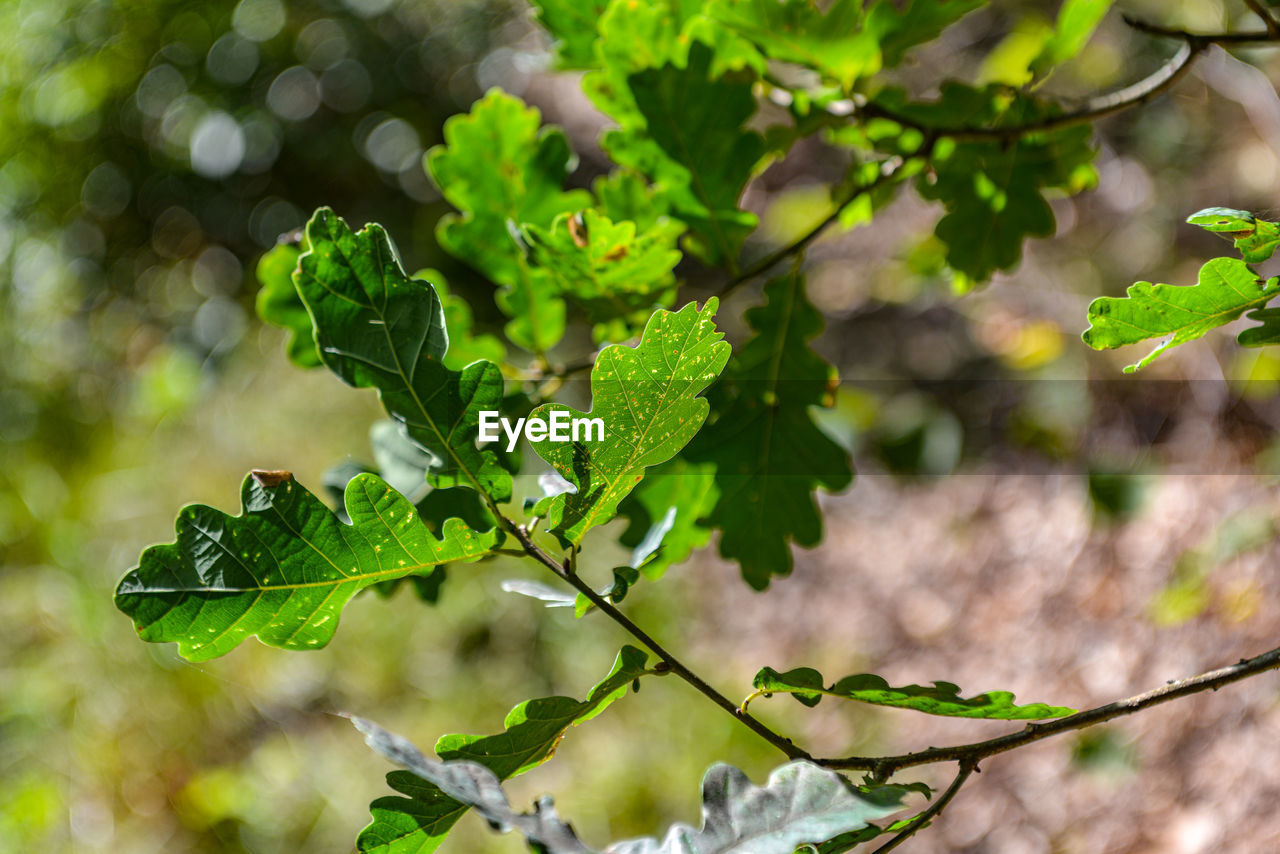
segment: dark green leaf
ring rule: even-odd
[[[433,536],[406,499],[373,474],[358,475],[346,486],[345,503],[352,525],[343,525],[325,505],[285,473],[267,472],[247,476],[242,488],[243,514],[234,518],[206,505],[189,505],[177,517],[177,542],[146,549],[138,566],[125,575],[116,589],[116,605],[133,619],[140,636],[150,642],[178,642],[180,653],[190,660],[206,660],[226,653],[252,634],[268,645],[288,649],[316,649],[325,646],[334,634],[342,607],[361,589],[377,582],[424,572],[444,562],[473,559],[487,553],[497,542],[497,529],[481,534],[455,518],[445,524],[442,537]]]
[[[937,38],[944,29],[972,11],[985,5],[988,0],[908,0],[904,6],[899,0],[878,0],[868,13],[867,28],[877,34],[885,68],[896,66],[911,48]]]
[[[636,72],[626,79],[638,115],[615,115],[622,127],[607,132],[601,143],[615,162],[645,174],[660,187],[674,215],[687,223],[697,238],[689,247],[712,263],[731,262],[756,222],[755,216],[739,209],[738,201],[746,183],[765,152],[763,137],[743,127],[757,109],[751,76],[738,72],[711,77],[712,50],[700,42],[689,48],[687,65],[669,64]]]
[[[291,332],[286,351],[291,361],[303,368],[319,367],[322,363],[314,341],[311,320],[296,290],[292,276],[302,249],[297,245],[280,243],[264,254],[257,265],[256,274],[261,287],[256,298],[257,313],[263,321]]]
[[[1127,373],[1145,367],[1169,348],[1201,337],[1209,331],[1239,318],[1245,311],[1261,308],[1280,292],[1280,278],[1263,279],[1241,259],[1217,258],[1200,267],[1198,284],[1190,286],[1138,282],[1131,286],[1124,298],[1101,297],[1093,301],[1088,312],[1091,326],[1082,335],[1085,344],[1095,349],[1111,349],[1155,338],[1163,339],[1154,350],[1138,362],[1125,368]],[[1251,342],[1263,333],[1256,333],[1248,337]]]
[[[1251,320],[1259,321],[1262,325],[1245,329],[1240,332],[1237,339],[1242,346],[1251,347],[1267,346],[1280,344],[1280,308],[1267,308],[1249,312],[1246,317]]]
[[[698,395],[717,377],[729,358],[730,349],[713,322],[718,302],[713,296],[700,311],[693,302],[674,313],[659,309],[651,318],[637,347],[607,346],[597,358],[591,374],[592,410],[587,414],[562,404],[547,404],[535,409],[533,415],[548,422],[553,412],[566,412],[569,418],[600,418],[604,424],[604,440],[589,442],[556,442],[549,439],[532,443],[535,451],[577,489],[539,502],[536,512],[547,519],[549,528],[564,541],[579,545],[587,531],[614,518],[618,504],[644,476],[645,468],[667,461],[688,443],[704,422],[710,405]]]
[[[429,283],[407,278],[387,234],[374,223],[355,233],[327,207],[318,210],[306,228],[311,249],[301,257],[295,278],[299,291],[311,314],[321,355],[326,365],[351,386],[376,388],[388,413],[403,425],[409,438],[439,458],[440,465],[429,473],[433,486],[466,485],[500,503],[511,498],[511,478],[494,450],[477,450],[479,411],[500,409],[504,382],[497,366],[481,360],[455,372],[441,364],[449,345],[440,300]]]
[[[561,696],[530,700],[515,707],[506,717],[504,732],[492,736],[446,735],[438,740],[435,751],[445,761],[468,760],[481,766],[501,780],[520,774],[549,759],[568,728],[593,718],[626,693],[629,684],[646,672],[647,654],[630,646],[622,648],[609,674],[591,690],[584,702]],[[436,786],[415,781],[398,772],[388,775],[388,783],[409,798],[386,797],[372,803],[373,822],[362,831],[357,842],[358,851],[382,854],[417,854],[434,850],[469,806],[467,801],[444,795]]]
[[[810,407],[827,404],[835,378],[835,369],[810,349],[808,342],[822,331],[822,315],[806,300],[803,278],[797,272],[775,279],[765,286],[766,304],[749,310],[745,317],[756,334],[737,353],[722,391],[717,389],[717,420],[702,433],[687,455],[693,461],[715,463],[718,497],[708,520],[722,531],[719,553],[740,563],[745,580],[759,590],[767,586],[772,576],[789,574],[792,564],[789,543],[812,548],[822,537],[822,521],[812,493],[819,487],[832,491],[846,488],[853,478],[848,452],[816,427]]]
[[[500,365],[506,360],[507,350],[502,341],[494,335],[474,333],[471,307],[460,297],[450,292],[443,274],[432,268],[415,273],[414,278],[431,282],[442,303],[449,345],[442,363],[449,369],[459,371],[475,361],[486,360]]]
[[[474,105],[469,115],[451,117],[444,126],[445,145],[433,148],[426,156],[427,169],[446,199],[462,213],[442,218],[436,234],[441,245],[452,254],[481,271],[504,289],[498,293],[498,306],[512,319],[506,329],[509,340],[521,347],[542,354],[560,340],[564,331],[564,306],[544,272],[531,270],[512,236],[511,227],[527,223],[548,227],[557,215],[591,206],[590,195],[582,190],[563,191],[563,183],[575,160],[561,129],[541,126],[540,112],[514,97],[494,89]]]
[[[894,688],[878,675],[862,674],[845,677],[829,687],[823,687],[822,675],[811,668],[800,668],[782,673],[764,667],[754,678],[753,686],[763,694],[792,693],[805,705],[813,706],[825,695],[877,705],[908,709],[941,716],[1003,720],[1035,720],[1073,715],[1076,710],[1039,703],[1022,706],[1015,705],[1013,694],[1003,691],[990,692],[961,699],[958,686],[947,682],[934,682],[931,687],[912,685]]]

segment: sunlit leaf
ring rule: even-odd
[[[532,414],[549,422],[553,412],[566,413],[569,419],[598,418],[604,423],[604,438],[598,441],[562,442],[548,439],[532,442],[533,449],[577,489],[539,502],[536,512],[547,519],[550,530],[569,543],[580,544],[587,531],[614,518],[618,504],[643,477],[645,468],[667,461],[689,442],[708,416],[709,404],[698,395],[719,375],[729,357],[730,347],[713,323],[718,301],[711,297],[700,311],[694,302],[675,312],[659,310],[653,314],[636,348],[616,344],[602,349],[591,372],[592,408],[588,414],[559,403],[540,406]]]
[[[446,523],[439,538],[430,532],[407,500],[375,475],[361,474],[346,486],[345,506],[352,525],[342,524],[324,504],[285,473],[267,472],[247,476],[242,488],[243,514],[233,517],[205,505],[189,505],[178,515],[176,543],[151,547],[142,553],[139,565],[124,576],[116,589],[116,606],[132,618],[142,640],[177,643],[180,654],[192,661],[205,660],[224,654],[253,634],[267,645],[288,649],[315,649],[325,646],[334,634],[342,608],[361,589],[378,582],[426,571],[446,562],[473,559],[486,553],[497,543],[497,531],[477,532],[456,518]]]
[[[1280,245],[1280,224],[1256,218],[1252,213],[1245,211],[1216,207],[1202,210],[1189,217],[1187,222],[1231,239],[1245,262],[1252,264],[1262,263],[1270,259]]]
[[[292,276],[297,264],[297,260],[303,249],[295,244],[279,243],[263,255],[257,265],[256,274],[260,287],[256,300],[256,309],[260,319],[291,333],[286,350],[291,361],[303,368],[319,367],[322,363],[314,342],[311,320],[296,290]]]
[[[962,699],[957,685],[939,681],[928,687],[913,685],[892,688],[882,677],[872,674],[860,674],[845,677],[826,687],[820,672],[810,668],[799,668],[782,673],[764,667],[754,678],[753,685],[757,691],[765,694],[790,693],[806,706],[815,706],[822,696],[831,696],[876,705],[908,709],[941,716],[1003,720],[1035,720],[1067,716],[1074,713],[1073,709],[1039,703],[1020,706],[1014,703],[1014,695],[1005,691],[993,691]]]
[[[509,340],[521,347],[541,354],[558,342],[564,333],[564,307],[544,273],[531,270],[512,235],[512,228],[526,223],[547,227],[560,214],[591,206],[591,196],[583,190],[564,191],[563,184],[575,161],[564,133],[559,128],[541,126],[540,112],[515,97],[494,89],[474,104],[469,114],[451,117],[444,127],[445,144],[429,150],[426,159],[427,169],[446,199],[461,212],[441,219],[436,234],[444,249],[479,270],[503,288],[498,295],[498,306],[512,319],[506,329]]]
[[[1145,367],[1166,350],[1201,337],[1211,330],[1235,320],[1250,309],[1260,309],[1280,292],[1280,276],[1264,280],[1243,260],[1218,257],[1201,266],[1197,285],[1185,286],[1139,282],[1131,286],[1124,298],[1100,297],[1089,306],[1090,327],[1083,333],[1083,342],[1095,349],[1111,349],[1155,338],[1162,339],[1156,348],[1138,362],[1124,369],[1129,372]],[[1248,337],[1248,343],[1265,343],[1262,332],[1253,332]]]

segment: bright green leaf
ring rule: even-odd
[[[1014,705],[1014,695],[1004,691],[989,692],[963,699],[956,684],[938,681],[929,688],[915,685],[893,688],[881,677],[871,674],[862,674],[845,677],[825,688],[821,674],[811,668],[800,668],[782,673],[764,667],[753,680],[753,685],[760,694],[791,693],[805,705],[814,706],[823,695],[877,705],[908,709],[941,716],[1003,720],[1034,720],[1062,717],[1076,713],[1073,709],[1039,703],[1021,706]]]
[[[557,218],[549,230],[530,225],[524,228],[532,259],[550,274],[560,292],[585,308],[591,321],[600,323],[623,318],[636,327],[642,327],[653,307],[669,305],[674,299],[674,267],[682,257],[675,244],[684,229],[680,224],[669,220],[658,223],[638,236],[634,222],[615,222],[589,208],[580,214],[564,214]]]
[[[750,309],[745,317],[756,334],[739,350],[728,372],[723,390],[717,388],[717,420],[702,433],[686,456],[693,461],[715,463],[718,498],[708,520],[722,531],[719,553],[740,563],[745,580],[758,590],[768,585],[772,575],[788,575],[792,566],[789,543],[812,547],[822,539],[822,521],[812,493],[819,487],[833,491],[847,488],[852,478],[848,452],[822,432],[813,421],[811,407],[826,404],[836,377],[834,368],[812,351],[807,343],[822,331],[822,317],[805,297],[803,277],[797,272],[773,280],[765,286],[766,304]]]
[[[414,278],[431,282],[442,303],[449,345],[443,363],[448,369],[459,371],[475,361],[486,360],[500,365],[506,360],[507,350],[502,341],[495,336],[487,334],[475,334],[473,330],[473,316],[470,306],[460,297],[450,292],[443,274],[433,268],[414,273]]]
[[[639,551],[656,530],[663,530],[657,550],[637,564],[647,578],[659,579],[668,568],[684,562],[695,549],[707,546],[713,529],[702,521],[715,505],[717,494],[713,466],[694,464],[678,457],[647,472],[645,478],[619,506],[619,514],[630,520],[628,526],[619,537],[619,543]]]
[[[647,654],[629,645],[621,650],[609,674],[590,691],[584,702],[561,696],[529,700],[515,707],[506,717],[504,732],[494,735],[445,735],[437,741],[435,752],[444,761],[466,760],[480,764],[501,780],[526,772],[549,759],[567,730],[598,715],[625,693],[632,682],[646,673]],[[438,847],[454,824],[469,807],[445,794],[437,787],[405,772],[388,774],[388,784],[409,797],[383,797],[371,803],[372,822],[361,833],[357,841],[358,851],[381,854],[426,854]]]
[[[1111,7],[1113,0],[1064,0],[1058,14],[1055,28],[1052,36],[1030,66],[1034,76],[1041,77],[1057,66],[1073,58],[1079,54]]]
[[[474,559],[486,553],[497,543],[497,530],[479,533],[455,518],[445,524],[441,538],[432,535],[408,501],[375,475],[363,474],[352,479],[345,491],[345,506],[352,525],[342,524],[326,506],[287,474],[267,472],[247,476],[242,488],[243,514],[233,517],[205,505],[188,505],[177,518],[177,542],[144,550],[139,565],[124,576],[116,589],[116,606],[132,618],[141,638],[153,642],[176,642],[183,657],[197,662],[223,655],[249,636],[257,635],[264,644],[287,649],[318,649],[333,637],[342,608],[359,590],[378,582],[426,571],[445,562]]]
[[[1246,317],[1251,320],[1258,321],[1263,325],[1244,329],[1240,332],[1237,338],[1238,343],[1243,346],[1250,347],[1268,346],[1280,344],[1280,308],[1267,308],[1249,312]]]
[[[376,388],[388,413],[405,426],[407,436],[440,459],[440,465],[429,473],[433,486],[466,485],[500,503],[511,498],[511,478],[493,449],[477,450],[479,411],[500,409],[504,383],[497,365],[478,360],[457,372],[442,365],[448,346],[443,310],[435,289],[427,282],[411,279],[405,274],[390,239],[378,224],[370,224],[356,234],[328,208],[318,210],[306,227],[311,249],[301,257],[295,283],[313,319],[317,343],[325,364],[351,386]]]
[[[579,545],[588,530],[612,519],[619,503],[642,478],[646,467],[658,465],[673,457],[693,437],[708,416],[709,404],[698,395],[721,373],[731,351],[713,322],[718,302],[712,297],[700,311],[694,302],[673,313],[660,309],[652,315],[637,347],[614,345],[602,349],[591,372],[592,410],[587,414],[561,404],[546,404],[534,410],[533,416],[548,420],[553,412],[566,412],[570,418],[598,418],[604,420],[604,440],[589,442],[533,442],[534,450],[577,490],[542,500],[535,512],[546,518],[550,529],[565,541]]]
[[[1163,339],[1154,350],[1138,362],[1125,368],[1127,373],[1145,367],[1169,348],[1200,338],[1209,331],[1237,319],[1246,311],[1261,308],[1280,292],[1280,276],[1263,281],[1248,264],[1239,259],[1219,258],[1208,262],[1200,269],[1198,285],[1188,286],[1139,282],[1131,286],[1124,298],[1102,297],[1094,300],[1088,311],[1090,326],[1082,335],[1085,344],[1095,349],[1112,349],[1154,338]],[[1249,336],[1249,343],[1260,343],[1261,332]]]
[[[304,368],[319,367],[322,363],[314,342],[311,320],[295,288],[292,276],[303,248],[293,244],[280,243],[263,255],[257,264],[256,275],[261,288],[256,297],[256,311],[263,321],[284,329],[291,333],[287,348],[288,356],[293,363]]]
[[[557,215],[591,206],[590,195],[582,190],[563,191],[563,183],[575,160],[561,129],[541,126],[540,113],[517,98],[495,89],[474,104],[469,114],[451,117],[444,125],[445,144],[431,149],[426,155],[426,168],[446,199],[462,213],[443,217],[436,231],[440,244],[450,253],[484,273],[502,288],[498,295],[498,306],[512,319],[505,330],[511,342],[536,353],[546,353],[564,334],[564,307],[544,273],[531,270],[512,235],[512,227],[527,223],[548,227]]]
[[[560,69],[582,69],[594,67],[596,63],[595,45],[598,38],[598,21],[608,5],[608,0],[532,0],[540,22],[555,39]]]

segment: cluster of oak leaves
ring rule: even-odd
[[[586,190],[564,188],[574,159],[565,136],[518,99],[495,89],[445,126],[445,144],[429,152],[425,168],[457,212],[438,223],[439,244],[491,282],[507,322],[500,336],[475,331],[469,309],[434,270],[408,276],[389,237],[375,224],[355,232],[329,209],[317,210],[299,243],[276,246],[259,264],[261,316],[294,332],[289,355],[300,367],[326,367],[352,387],[377,389],[390,420],[372,433],[378,470],[335,473],[336,510],[280,471],[246,477],[239,517],[194,504],[177,518],[177,542],[150,548],[120,583],[115,600],[149,642],[173,642],[192,661],[224,654],[250,635],[283,649],[315,649],[330,642],[343,606],[360,590],[411,581],[423,598],[435,601],[445,564],[480,560],[511,542],[519,454],[475,442],[481,410],[541,418],[570,406],[549,400],[556,360],[568,323],[586,323],[600,349],[591,369],[591,414],[609,425],[604,439],[589,443],[531,442],[534,452],[561,477],[522,508],[566,555],[576,555],[590,531],[621,514],[630,522],[620,537],[636,554],[601,594],[616,603],[641,576],[652,580],[712,539],[757,590],[791,569],[790,545],[814,546],[823,534],[814,491],[843,489],[853,478],[848,452],[814,424],[813,408],[829,404],[834,369],[809,347],[824,323],[807,298],[800,265],[764,285],[763,302],[745,313],[751,336],[733,353],[715,323],[716,297],[677,309],[676,265],[687,255],[732,277],[757,219],[738,205],[748,180],[802,138],[818,135],[851,162],[832,199],[842,226],[860,225],[907,184],[947,209],[934,231],[955,284],[962,290],[1018,263],[1025,238],[1052,234],[1055,222],[1044,191],[1077,192],[1094,181],[1088,125],[995,140],[953,141],[947,127],[1015,127],[1059,111],[1053,103],[1001,85],[942,84],[940,99],[917,103],[876,77],[984,2],[980,0],[838,1],[823,11],[810,2],[599,3],[585,16],[573,0],[536,3],[565,69],[580,69],[589,99],[616,123],[600,141],[615,167]],[[545,761],[568,728],[594,716],[654,670],[645,653],[628,646],[584,701],[552,696],[520,704],[500,735],[445,735],[436,746],[437,762],[368,721],[355,721],[373,747],[407,769],[387,778],[400,795],[377,800],[360,851],[431,851],[469,807],[547,852],[588,852],[545,801],[527,814],[510,809],[499,782]],[[911,787],[852,783],[811,763],[794,761],[757,788],[730,766],[714,766],[704,782],[704,827],[674,827],[666,839],[617,843],[610,852],[789,852],[804,844],[832,853],[908,825],[868,823],[899,810]],[[1238,211],[1211,209],[1190,221],[1233,238],[1242,257],[1211,260],[1193,287],[1137,283],[1126,298],[1095,300],[1084,341],[1097,349],[1165,338],[1138,366],[1247,312],[1262,324],[1240,334],[1242,345],[1280,343],[1280,310],[1265,308],[1280,286],[1253,269],[1280,246],[1280,227]],[[1008,720],[1063,716],[1070,708],[1016,705],[1005,691],[965,698],[949,683],[895,688],[866,673],[831,683],[807,667],[781,674],[766,667],[756,678],[756,690],[791,694],[809,706],[824,695],[938,714]],[[1026,72],[1040,77],[1077,53],[1109,4],[1070,2]],[[786,110],[764,133],[749,128],[762,89]],[[855,94],[875,105],[867,121],[850,120],[844,108]],[[803,85],[786,86],[765,61],[796,67]]]

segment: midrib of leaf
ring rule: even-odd
[[[672,369],[670,378],[662,390],[658,405],[644,427],[626,462],[613,477],[606,476],[606,488],[600,492],[602,497],[611,495],[617,484],[627,472],[631,470],[645,439],[663,410],[677,375],[676,369],[683,363],[686,355],[686,349],[689,339],[699,327],[700,323],[699,315],[695,314],[693,325],[687,330],[677,363]],[[598,516],[605,502],[597,501],[591,506],[590,512],[578,517],[583,521],[590,523]],[[631,405],[620,372],[615,369],[622,395],[630,411]],[[641,420],[635,416],[632,409],[634,421],[639,425]],[[662,354],[666,360],[665,349]]]
[[[728,240],[721,227],[718,213],[711,203],[709,195],[697,171],[689,167],[684,167],[690,176],[691,183],[699,199],[711,214],[708,218],[711,223],[722,254],[726,260],[730,274],[736,275],[738,270],[737,263]],[[686,162],[691,164],[695,161],[678,124],[674,122],[672,106],[666,99],[664,94],[662,101],[664,108],[664,121],[668,126]]]
[[[389,331],[384,306],[378,306],[372,299],[367,305],[348,298],[355,305],[365,307],[377,314],[385,338],[395,364],[396,372],[417,406],[424,420],[434,433],[442,446],[496,515],[498,511],[496,504],[476,476],[457,454],[452,445],[441,432],[436,422],[431,416],[413,384],[412,374],[406,372]],[[341,254],[351,270],[357,269],[339,241],[335,239],[330,241]],[[378,241],[372,241],[377,256],[380,271],[385,270],[385,259],[382,255],[383,248]],[[327,290],[333,291],[315,275],[303,272],[312,280],[317,282]],[[419,351],[432,331],[429,325],[419,345]],[[384,297],[389,299],[389,291],[383,274],[384,286]]]
[[[764,440],[760,463],[760,472],[767,472],[771,454],[771,440],[776,421],[776,414],[781,407],[777,403],[777,387],[780,376],[780,367],[794,309],[800,278],[797,270],[791,277],[792,286],[789,290],[781,327],[782,331],[772,354],[769,374],[770,392],[776,404],[766,406]],[[757,529],[764,525],[764,501],[756,502],[754,517],[757,521]]]

